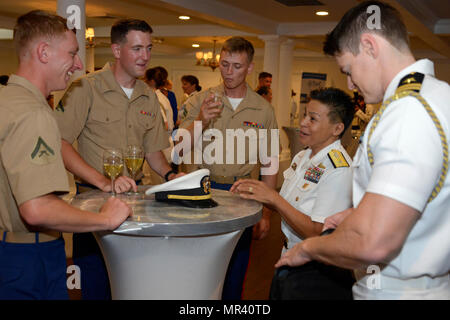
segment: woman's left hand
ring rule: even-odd
[[[276,203],[276,199],[279,195],[277,191],[271,188],[261,181],[250,179],[243,179],[235,182],[230,190],[233,193],[238,193],[241,198],[255,200],[264,204],[271,206]]]

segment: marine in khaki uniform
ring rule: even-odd
[[[226,158],[229,154],[230,150],[226,148],[229,137],[226,130],[231,128],[235,133],[239,128],[238,137],[248,133],[256,133],[250,139],[250,143],[253,147],[261,137],[261,129],[267,132],[267,139],[262,142],[266,144],[267,150],[271,150],[271,129],[277,129],[277,124],[272,106],[249,87],[246,82],[246,77],[253,69],[253,61],[254,49],[252,44],[244,38],[234,37],[227,40],[222,47],[219,63],[223,84],[204,93],[200,93],[190,99],[187,106],[188,112],[186,120],[180,124],[180,128],[188,129],[192,144],[199,139],[212,139],[210,129],[220,130],[224,139],[223,152],[222,164],[207,164],[211,159],[205,158],[199,166],[211,170],[211,187],[228,190],[235,181],[241,178],[249,177],[252,170],[260,158],[256,151],[249,151],[249,138],[238,148],[235,140],[234,156],[227,163]],[[259,239],[267,235],[270,227],[270,209],[263,207],[263,219],[253,228],[247,228],[241,237],[231,259],[225,281],[222,295],[222,299],[240,299],[246,270],[248,265],[250,245],[253,231],[253,237]],[[275,155],[269,153],[269,158],[262,161],[261,178],[270,188],[275,188],[278,168],[278,148]],[[196,123],[201,126],[201,136],[194,136]],[[244,159],[239,164],[237,155],[244,153]],[[221,102],[216,100],[215,96],[222,96]]]
[[[0,202],[0,299],[68,299],[66,283],[66,260],[63,240],[59,231],[70,232],[112,230],[118,227],[131,213],[131,209],[123,202],[117,199],[109,199],[98,214],[73,208],[54,194],[69,191],[67,177],[61,155],[61,140],[58,129],[46,100],[51,91],[65,89],[72,73],[83,67],[77,54],[78,46],[75,33],[67,28],[66,19],[41,11],[33,11],[18,18],[14,33],[14,40],[19,60],[19,68],[9,81],[8,85],[0,90],[0,153],[1,158],[0,175],[0,188],[2,196]]]
[[[102,155],[104,150],[110,148],[117,148],[124,151],[128,145],[138,145],[142,146],[146,154],[157,152],[169,146],[167,132],[164,128],[162,117],[156,95],[143,81],[137,80],[131,97],[127,97],[117,81],[108,62],[103,69],[85,76],[72,83],[66,94],[55,109],[55,117],[58,123],[63,140],[71,144],[76,140],[78,141],[78,152],[85,161],[99,173],[103,173],[103,166]],[[126,169],[123,174],[127,174]]]
[[[103,174],[102,157],[103,151],[108,148],[117,148],[125,151],[127,145],[136,144],[142,146],[145,152],[145,158],[152,169],[167,180],[172,179],[178,176],[171,168],[161,150],[169,146],[168,134],[164,129],[159,106],[156,96],[143,81],[137,79],[144,75],[150,58],[152,45],[151,40],[152,29],[144,20],[124,19],[116,22],[111,29],[111,47],[115,60],[113,64],[108,64],[100,71],[85,76],[73,83],[54,112],[62,137],[62,154],[66,168],[76,176],[83,188],[98,188],[106,192],[112,191],[110,180]],[[100,250],[93,236],[88,233],[79,233],[73,235],[73,259],[82,271],[81,283],[83,299],[110,299],[111,295],[106,270]],[[115,191],[119,193],[132,189],[137,190],[136,183],[124,173],[115,182]],[[72,143],[78,139],[78,152],[73,148]]]
[[[204,151],[214,138],[214,132],[207,129],[217,129],[223,134],[222,163],[217,163],[207,164],[213,162],[213,157],[209,157],[209,153],[205,151],[203,162],[200,167],[209,169],[211,173],[211,180],[218,183],[233,184],[237,179],[249,177],[251,172],[259,165],[259,143],[265,142],[267,147],[267,155],[270,156],[271,146],[271,129],[278,129],[273,107],[267,101],[257,94],[246,84],[246,94],[235,111],[226,96],[223,84],[206,91],[202,92],[192,97],[187,101],[186,106],[189,111],[188,116],[180,127],[187,127],[193,123],[198,117],[202,103],[208,96],[212,92],[217,93],[223,97],[223,110],[218,118],[210,122],[203,132],[201,147],[197,144],[195,147],[199,150]],[[227,140],[233,139],[234,152],[233,150],[234,158],[229,158],[230,151],[229,144],[227,147]],[[239,146],[238,141],[238,137],[245,137],[244,144]],[[239,155],[243,155],[243,159],[238,161]],[[227,129],[235,131],[227,134]],[[277,147],[276,152],[280,151]],[[264,131],[265,135],[261,132]]]

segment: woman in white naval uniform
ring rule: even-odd
[[[239,193],[242,198],[253,199],[270,206],[282,215],[282,230],[286,238],[285,246],[282,253],[306,238],[321,235],[324,220],[329,216],[352,206],[352,180],[351,159],[341,144],[340,138],[351,123],[354,113],[352,100],[345,92],[334,88],[326,88],[310,92],[311,100],[307,105],[304,119],[300,123],[300,141],[309,148],[298,153],[293,159],[291,165],[284,173],[284,182],[279,194],[259,180],[240,180],[233,185],[231,191]],[[351,288],[353,281],[350,272],[335,268],[329,268],[317,263],[312,263],[300,268],[284,268],[276,271],[272,283],[270,299],[352,299]]]

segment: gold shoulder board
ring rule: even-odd
[[[349,164],[345,158],[341,151],[334,149],[328,153],[328,157],[329,157],[332,163],[335,168],[345,167],[349,167]]]

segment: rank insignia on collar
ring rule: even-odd
[[[325,170],[321,168],[312,166],[314,167],[312,167],[308,168],[305,173],[304,178],[306,180],[317,184],[319,181]]]
[[[54,150],[48,146],[44,140],[40,137],[39,137],[32,153],[31,154],[31,162],[32,162],[39,165],[45,165],[50,163],[53,162],[56,157],[55,154]]]

